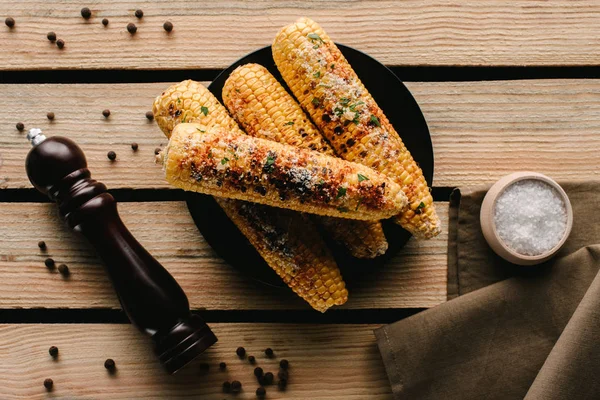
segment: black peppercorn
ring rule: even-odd
[[[102,115],[106,118],[108,118],[109,117],[111,113],[109,109],[106,109],[102,111]]]
[[[5,19],[5,23],[9,28],[13,28],[15,24],[15,22],[14,18],[10,17],[8,17]]]
[[[219,366],[220,370],[225,370],[227,366],[225,362],[220,362]]]
[[[199,370],[200,368],[201,372],[206,373],[210,370],[210,365],[207,363],[201,363],[199,366]]]
[[[289,363],[287,359],[282,359],[280,362],[280,367],[285,370],[287,370],[289,366]]]
[[[286,379],[282,379],[278,381],[278,388],[283,391],[284,390],[285,390],[287,385],[287,381]]]
[[[56,115],[52,112],[48,112],[47,115],[48,120],[54,120],[55,116]]]
[[[147,111],[145,115],[148,120],[151,121],[154,119],[154,116],[152,111]]]
[[[58,270],[60,274],[64,276],[68,276],[70,273],[68,266],[65,264],[61,264],[58,266]]]
[[[56,41],[57,37],[56,38],[56,33],[54,32],[49,32],[47,35],[47,39],[51,42],[52,42]]]
[[[231,383],[228,381],[226,381],[222,383],[223,392],[228,393],[230,392],[231,388]]]
[[[47,247],[45,241],[40,241],[38,242],[38,246],[41,250],[45,250]]]
[[[155,147],[154,154],[157,155],[161,152],[161,148],[157,147],[156,149]]]
[[[24,124],[22,122],[18,122],[16,125],[16,129],[20,131],[23,131],[24,129]]]
[[[266,372],[264,376],[264,381],[266,385],[271,385],[274,379],[274,374],[271,372]]]
[[[255,364],[256,362],[256,361],[255,357],[251,355],[251,356],[248,357],[248,361],[252,364]]]
[[[57,347],[55,346],[51,346],[49,349],[49,354],[54,358],[58,356],[58,352],[59,352]]]
[[[134,143],[131,144],[131,147],[133,151],[137,151],[138,149],[138,144],[134,142]]]
[[[109,151],[107,154],[108,159],[112,161],[114,161],[116,158],[116,153],[113,151]]]
[[[86,19],[89,19],[91,16],[91,10],[87,7],[85,7],[81,9],[81,16]]]
[[[141,19],[142,18],[144,14],[142,10],[141,9],[137,9],[134,14],[138,19]]]
[[[262,387],[258,387],[256,391],[256,396],[259,397],[264,397],[266,394],[266,390]]]
[[[272,349],[271,348],[267,348],[266,350],[265,348],[265,352],[266,356],[270,358],[274,356],[274,353]]]
[[[243,347],[238,347],[236,350],[236,355],[237,353],[238,357],[243,358],[245,356],[246,352],[245,348]]]
[[[103,18],[102,21],[102,25],[107,26],[109,24],[109,20],[107,18]]]
[[[106,359],[105,363],[104,361],[104,366],[107,370],[112,371],[114,371],[116,367],[116,364],[114,360],[109,358],[110,359]]]
[[[64,48],[65,44],[64,40],[62,39],[58,39],[56,42],[57,47],[60,49]]]
[[[290,377],[289,376],[288,372],[282,369],[278,372],[278,378],[281,380],[286,380]]]
[[[128,32],[133,35],[134,34],[136,33],[137,29],[136,25],[133,23],[128,23],[127,28]]]
[[[262,377],[264,372],[263,373],[263,369],[260,367],[256,367],[254,370],[254,375],[258,378]]]
[[[47,258],[44,262],[47,268],[54,268],[55,266],[55,261],[51,258]]]
[[[231,391],[234,393],[238,393],[241,391],[242,385],[240,381],[239,381],[236,380],[231,383]]]
[[[171,32],[173,30],[173,26],[172,22],[168,21],[166,21],[163,25],[164,30],[168,32]]]
[[[53,380],[49,378],[48,378],[44,380],[43,384],[45,388],[49,391],[53,388]]]

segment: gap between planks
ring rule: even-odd
[[[210,324],[211,328],[220,341],[191,364],[172,377],[163,371],[151,350],[151,341],[130,325],[0,325],[0,399],[45,399],[49,397],[88,399],[174,399],[191,397],[211,400],[232,399],[233,395],[223,395],[221,388],[223,381],[240,380],[244,389],[235,399],[256,399],[254,392],[258,386],[253,375],[254,366],[236,356],[235,349],[244,345],[248,353],[256,356],[258,366],[277,375],[279,359],[286,358],[290,363],[290,378],[287,392],[279,392],[275,386],[267,386],[268,399],[357,400],[392,400],[392,395],[373,333],[378,325],[293,325],[271,324]],[[114,376],[108,374],[103,365],[108,357],[116,361],[117,372]],[[42,383],[47,377],[54,380],[54,391],[47,394]],[[49,346],[59,347],[59,359],[53,360],[48,353]],[[267,359],[263,352],[266,347],[274,348],[276,359]],[[199,363],[208,363],[210,367],[208,374],[201,374]],[[227,362],[227,371],[221,372],[217,365],[222,361]]]
[[[41,1],[1,1],[2,14],[14,17],[17,23],[12,30],[2,25],[0,36],[4,49],[0,54],[0,68],[6,70],[76,69],[185,69],[224,68],[249,52],[272,43],[277,30],[304,15],[318,21],[334,40],[368,53],[386,65],[435,66],[533,66],[548,65],[579,66],[600,64],[600,4],[592,0],[579,1],[559,0],[547,2],[488,0],[471,0],[460,2],[429,2],[421,0],[395,1],[359,1],[333,0],[325,2],[315,0],[274,2],[266,0],[249,2],[238,0],[196,3],[182,0],[159,3],[147,1],[132,2],[107,0],[95,1],[92,7],[93,17],[87,21],[80,16],[81,3],[56,3]],[[54,31],[67,43],[61,51],[46,39],[47,31]],[[135,22],[139,29],[133,37],[125,30],[128,22]],[[161,26],[167,19],[173,22],[174,30],[168,35]],[[132,13],[138,7],[144,10],[143,20],[136,19]],[[100,22],[105,16],[110,22],[106,28]]]
[[[92,250],[83,239],[70,231],[58,217],[55,204],[47,203],[1,203],[0,208],[0,274],[0,309],[23,308],[106,308],[119,309],[119,304],[105,272]],[[142,203],[121,203],[119,208],[122,219],[141,244],[167,268],[182,286],[189,298],[192,309],[221,310],[306,310],[310,308],[287,288],[274,288],[257,283],[224,262],[205,241],[195,226],[184,202],[146,202]],[[412,240],[381,268],[371,270],[359,279],[347,281],[351,297],[341,309],[388,309],[432,307],[446,300],[448,202],[435,203],[445,231],[438,237],[427,241]],[[45,257],[52,257],[57,264],[66,263],[72,272],[67,281],[55,270],[50,272],[44,265]],[[37,246],[38,240],[46,240],[48,251],[42,253]]]

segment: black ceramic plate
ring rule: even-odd
[[[405,144],[421,167],[428,183],[432,183],[433,169],[433,153],[431,140],[426,122],[418,105],[408,90],[392,71],[371,57],[357,50],[337,44],[364,84],[401,136]],[[191,192],[186,192],[187,205],[198,228],[206,240],[220,256],[235,268],[264,283],[275,286],[283,286],[282,282],[215,202],[212,197]],[[364,273],[372,274],[402,247],[410,238],[410,234],[397,225],[388,221],[383,224],[390,247],[385,255],[374,260],[359,260],[352,257],[342,248],[334,243],[329,243],[349,288]],[[222,103],[221,93],[224,84],[231,72],[238,66],[249,63],[257,63],[263,65],[285,86],[272,58],[271,49],[269,45],[242,58],[218,75],[208,88]]]

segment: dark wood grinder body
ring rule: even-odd
[[[35,128],[28,136],[34,146],[27,156],[26,163],[27,174],[33,186],[58,204],[60,214],[71,229],[80,233],[88,239],[104,262],[122,306],[132,323],[152,337],[155,343],[155,351],[160,361],[169,373],[175,372],[215,343],[217,339],[205,322],[200,317],[190,314],[188,299],[180,286],[167,270],[146,251],[125,226],[119,216],[115,199],[108,193],[105,185],[92,179],[83,151],[72,140],[62,137],[52,137],[47,139]]]

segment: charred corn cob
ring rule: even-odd
[[[249,135],[318,151],[335,157],[334,151],[294,99],[265,67],[257,64],[246,64],[235,69],[224,84],[222,95],[224,104],[244,131]],[[360,258],[373,258],[386,252],[388,245],[380,221],[359,221],[320,216],[319,221],[335,240],[345,245],[353,256]]]
[[[278,33],[272,46],[273,57],[282,76],[302,106],[310,115],[340,157],[363,164],[385,174],[402,186],[409,200],[409,206],[394,220],[418,238],[431,238],[441,231],[440,221],[435,210],[432,197],[421,170],[407,150],[400,137],[335,44],[317,23],[307,18],[301,18],[295,23],[285,27]]]
[[[268,206],[226,199],[221,199],[222,205],[229,214],[234,216],[233,221],[243,221],[238,227],[266,261],[293,291],[305,300],[316,310],[324,312],[331,306],[344,304],[348,297],[348,292],[339,270],[332,256],[319,235],[315,226],[305,215],[287,210],[280,210],[276,213]]]
[[[245,135],[234,134],[219,126],[208,128],[203,125],[193,123],[177,124],[173,131],[164,155],[164,163],[167,181],[183,190],[199,192],[215,196],[248,201],[315,214],[365,220],[376,220],[396,215],[406,204],[406,198],[400,186],[390,180],[385,176],[365,166],[329,156],[320,153]]]
[[[323,312],[333,305],[340,305],[346,302],[348,293],[338,268],[321,237],[316,234],[312,223],[300,215],[289,211],[241,201],[219,198],[214,199],[265,260],[296,294],[300,296],[314,308]],[[240,129],[227,113],[224,107],[199,83],[192,81],[185,81],[171,87],[155,100],[153,109],[156,119],[166,136],[170,137],[173,127],[186,116],[208,125],[214,125],[218,122],[235,131]],[[190,102],[178,101],[182,97],[196,99]],[[183,108],[187,105],[194,108]]]

